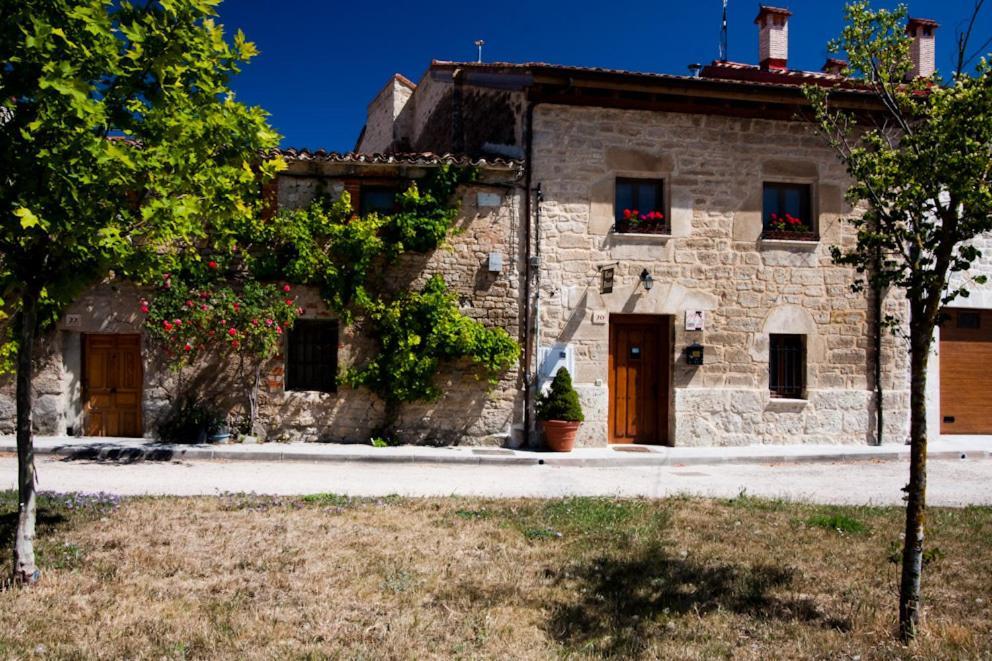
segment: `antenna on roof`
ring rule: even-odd
[[[722,23],[720,45],[720,54],[719,58],[721,62],[726,62],[728,58],[728,35],[727,8],[728,0],[723,0],[723,6]]]
[[[474,43],[478,49],[478,58],[477,62],[482,64],[482,49],[485,44],[485,40],[479,39],[474,42]]]

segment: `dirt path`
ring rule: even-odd
[[[326,492],[364,496],[396,494],[414,496],[550,497],[573,495],[611,495],[660,497],[683,494],[732,498],[743,490],[749,495],[824,503],[849,504],[900,504],[908,466],[899,461],[760,465],[719,465],[680,467],[620,467],[482,466],[460,465],[275,462],[227,462],[223,461],[116,463],[66,460],[54,457],[38,457],[39,489],[51,491],[102,491],[122,495],[207,495],[228,492],[254,492],[262,494],[291,495]],[[931,504],[953,506],[972,504],[992,505],[992,459],[931,461],[928,499]],[[16,460],[10,455],[0,455],[0,490],[16,487]]]

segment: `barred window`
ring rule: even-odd
[[[338,341],[338,321],[318,320],[297,320],[288,335],[287,345],[286,390],[297,391],[315,391],[331,393],[336,392],[338,363],[337,355]]]
[[[806,336],[798,334],[771,334],[770,339],[769,368],[769,387],[772,397],[799,399],[803,397],[805,392],[806,360]]]

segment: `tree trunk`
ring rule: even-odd
[[[926,381],[930,347],[934,328],[924,321],[922,312],[915,308],[911,313],[910,333],[911,355],[911,458],[909,483],[905,489],[907,496],[905,533],[900,589],[899,616],[900,637],[906,643],[917,635],[921,597],[920,592],[923,555],[925,512],[927,438],[926,403]]]
[[[254,367],[252,384],[249,389],[248,396],[249,432],[252,436],[256,434],[256,427],[258,415],[258,399],[260,387],[262,365],[259,361]]]
[[[16,582],[35,583],[40,575],[35,563],[34,542],[36,515],[36,500],[32,410],[33,345],[37,316],[38,294],[29,291],[23,298],[20,314],[16,375],[16,433],[18,460],[19,515],[15,539],[13,577]]]

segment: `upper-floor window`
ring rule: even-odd
[[[297,320],[288,334],[286,358],[286,373],[285,390],[331,392],[337,391],[338,351],[338,322],[327,320]]]
[[[615,231],[619,233],[646,233],[665,234],[669,232],[668,220],[665,214],[664,181],[660,179],[617,178],[615,185]]]
[[[806,366],[806,336],[799,334],[771,334],[769,340],[769,389],[772,397],[796,399],[803,397],[805,392]]]
[[[361,186],[359,194],[359,211],[360,215],[364,216],[370,213],[376,213],[382,215],[391,214],[397,212],[397,199],[398,189],[394,187],[382,186]]]
[[[790,238],[808,240],[816,240],[816,228],[812,213],[811,188],[810,184],[782,183],[775,183],[765,182],[763,188],[763,236],[767,238]]]

